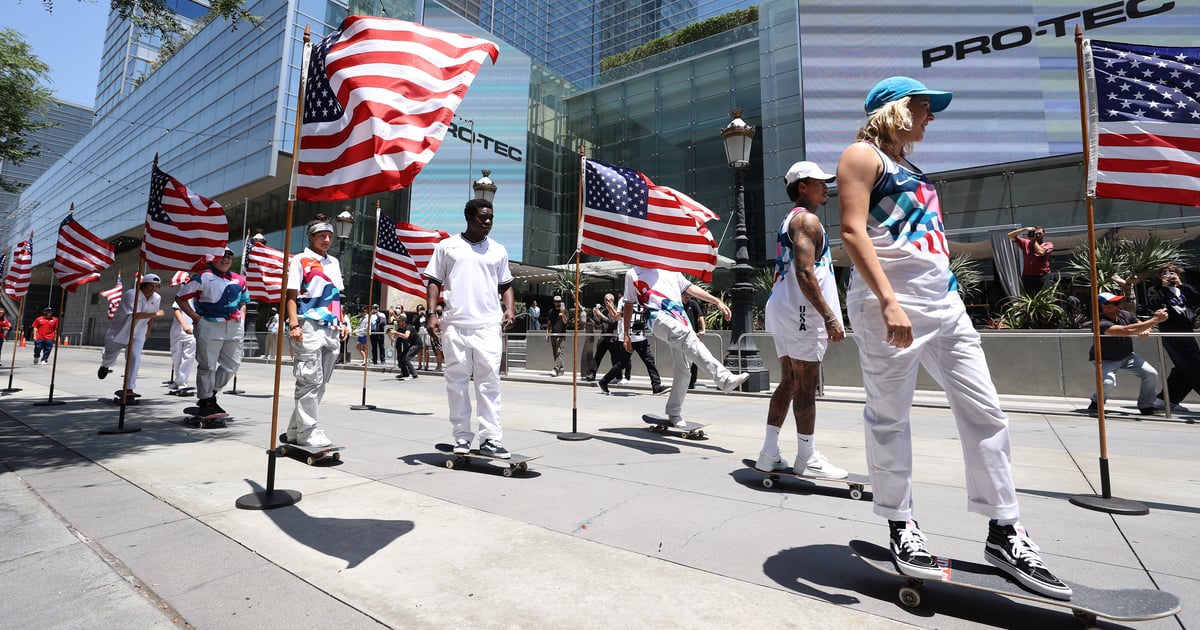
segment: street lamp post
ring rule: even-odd
[[[735,282],[732,288],[732,327],[731,338],[724,361],[725,366],[735,373],[746,372],[751,375],[741,387],[741,391],[754,392],[764,391],[770,388],[769,372],[764,366],[753,337],[745,334],[753,331],[753,286],[750,281],[753,269],[750,264],[747,246],[749,239],[747,233],[745,215],[745,170],[749,164],[755,128],[741,119],[742,109],[735,109],[731,111],[733,119],[721,132],[728,164],[733,170],[735,177],[735,263],[733,267]]]
[[[482,169],[483,177],[473,182],[472,187],[475,193],[475,198],[484,200],[493,202],[498,186],[489,178],[491,171],[487,169]]]

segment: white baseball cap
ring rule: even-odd
[[[789,185],[801,179],[812,179],[821,180],[829,183],[835,179],[835,175],[825,173],[816,163],[809,161],[801,161],[792,165],[785,176],[785,183]]]

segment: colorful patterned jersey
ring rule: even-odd
[[[297,317],[310,320],[324,327],[338,327],[342,319],[340,293],[343,287],[343,281],[338,260],[333,257],[320,255],[310,249],[306,248],[303,252],[293,257],[289,266],[287,283],[289,290],[297,289]]]
[[[194,299],[193,308],[205,320],[218,322],[230,320],[237,321],[241,319],[241,307],[251,301],[244,277],[231,271],[223,273],[211,266],[202,271],[192,274],[188,282],[180,288],[177,296],[186,299]]]

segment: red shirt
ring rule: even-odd
[[[58,324],[58,319],[52,316],[48,318],[43,315],[35,319],[32,325],[34,332],[34,340],[54,340],[56,337],[56,332]]]
[[[1043,254],[1039,255],[1034,252],[1033,248],[1034,240],[1018,237],[1017,241],[1024,254],[1023,270],[1022,274],[1026,276],[1043,276],[1050,273],[1050,265],[1049,258],[1054,249],[1053,243],[1044,240],[1041,244],[1043,250]]]

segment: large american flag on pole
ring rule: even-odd
[[[341,28],[314,45],[308,63],[300,144],[294,184],[296,199],[310,201],[344,200],[407,187],[439,148],[449,123],[485,59],[497,60],[498,48],[492,42],[474,37],[444,32],[406,21],[378,17],[350,16],[343,21]]]
[[[19,300],[25,297],[30,286],[32,271],[32,233],[29,239],[19,243],[13,253],[9,269],[5,279],[4,291],[12,299]]]
[[[150,268],[172,271],[199,271],[212,259],[222,255],[228,238],[228,225],[225,213],[220,204],[190,191],[185,185],[154,166],[141,253],[142,258]]]
[[[81,226],[73,217],[73,213],[67,216],[60,225],[56,253],[53,270],[61,286],[68,291],[73,293],[82,285],[100,280],[100,273],[115,262],[115,250],[113,246]]]
[[[658,186],[639,171],[595,160],[584,159],[584,217],[580,232],[580,248],[582,252],[645,267],[678,271],[709,281],[717,262],[717,243],[704,223],[718,217],[715,213],[684,194],[664,186]]]
[[[122,281],[119,273],[116,279],[116,284],[113,288],[100,292],[100,296],[107,301],[108,305],[107,316],[108,320],[113,320],[122,299],[123,289]]]
[[[449,237],[448,232],[427,229],[408,223],[397,223],[381,213],[378,222],[378,234],[373,273],[375,279],[402,292],[421,298],[426,298],[425,283],[422,274],[432,255],[437,242]]]
[[[1200,48],[1167,48],[1085,40],[1083,54],[1089,94],[1090,156],[1088,193],[1094,196],[1144,201],[1154,203],[1200,206]]]
[[[282,295],[282,278],[284,266],[284,256],[283,251],[271,248],[263,243],[253,242],[246,255],[246,271],[245,278],[250,298],[265,303],[280,302]]]

